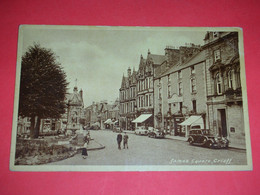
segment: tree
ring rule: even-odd
[[[65,96],[67,89],[68,84],[66,80],[66,75],[61,66],[60,63],[56,61],[56,56],[50,49],[46,49],[42,47],[38,44],[34,44],[34,46],[29,47],[27,52],[22,56],[20,88],[19,113],[20,116],[27,117],[31,117],[31,123],[30,134],[31,138],[37,138],[39,134],[40,120],[46,118],[59,118],[65,111]]]

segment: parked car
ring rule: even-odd
[[[157,138],[165,138],[165,133],[162,131],[160,131],[156,129],[152,131],[151,130],[148,134],[148,137]]]
[[[223,137],[215,136],[209,133],[209,130],[204,130],[198,129],[196,130],[191,130],[189,135],[188,142],[192,145],[198,145],[205,146],[211,148],[228,148],[229,142],[229,141],[227,138]]]
[[[117,132],[118,133],[122,132],[121,128],[116,126],[113,128],[113,132]]]
[[[148,135],[148,131],[149,132],[144,126],[139,126],[141,127],[137,127],[135,131],[135,134],[142,135]]]

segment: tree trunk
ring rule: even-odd
[[[39,136],[40,124],[41,118],[37,116],[36,119],[35,131],[34,138],[38,138]]]
[[[33,139],[35,134],[35,130],[34,132],[35,126],[35,116],[31,116],[30,119],[31,124],[30,127],[30,138],[32,138]]]

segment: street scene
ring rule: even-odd
[[[100,27],[38,26],[23,25],[20,29],[20,37],[17,67],[18,74],[14,117],[10,169],[17,170],[23,165],[40,165],[50,166],[65,165],[118,165],[122,166],[141,165],[177,165],[211,166],[214,171],[214,165],[250,165],[248,145],[249,124],[247,124],[247,102],[242,101],[245,89],[244,76],[244,62],[239,49],[241,45],[240,30],[235,28],[220,29],[202,28],[162,28]]]
[[[234,149],[216,150],[195,146],[191,146],[186,142],[169,138],[163,139],[148,138],[147,136],[141,136],[130,133],[127,133],[129,137],[129,149],[123,149],[123,143],[121,151],[118,149],[116,139],[117,133],[105,130],[98,131],[91,131],[91,134],[94,140],[102,140],[106,149],[89,151],[89,155],[87,159],[82,158],[81,153],[69,158],[58,162],[50,163],[50,165],[126,165],[201,165],[233,165],[246,164],[246,151]]]

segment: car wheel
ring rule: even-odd
[[[207,146],[207,147],[212,148],[213,146],[213,142],[212,141],[208,141]]]

